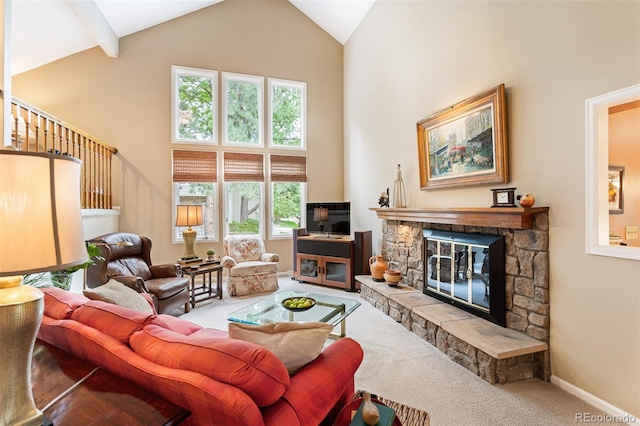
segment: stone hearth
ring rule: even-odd
[[[451,210],[407,209],[374,209],[383,220],[382,254],[392,268],[400,270],[403,275],[401,283],[408,290],[403,297],[386,295],[378,291],[373,291],[375,286],[365,286],[362,296],[383,311],[449,355],[452,359],[492,383],[521,380],[536,377],[548,381],[550,377],[549,336],[550,323],[549,294],[548,208],[531,209],[513,208],[509,209],[457,209],[451,215]],[[473,317],[473,326],[469,327],[469,314],[422,294],[425,266],[423,262],[423,229],[501,235],[505,236],[506,262],[506,330],[481,318]],[[502,348],[492,346],[491,337],[503,336],[503,342],[507,342],[520,334],[527,349],[507,345]],[[438,302],[443,306],[430,306]],[[392,219],[401,219],[405,217],[410,221]],[[408,295],[414,291],[420,294]]]

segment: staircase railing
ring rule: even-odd
[[[112,209],[112,187],[111,164],[113,155],[117,153],[117,149],[47,113],[17,98],[12,97],[11,113],[12,137],[12,144],[21,151],[46,152],[72,156],[82,161],[81,184],[81,203],[83,209]]]

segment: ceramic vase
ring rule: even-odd
[[[373,426],[377,424],[380,419],[380,414],[378,409],[372,401],[370,393],[365,392],[363,396],[362,415],[363,420],[366,425]]]
[[[374,281],[379,282],[385,282],[384,276],[384,272],[388,269],[388,263],[383,259],[382,255],[372,256],[369,260],[370,270]]]

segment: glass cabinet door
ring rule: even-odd
[[[313,283],[322,283],[321,268],[321,256],[306,254],[298,254],[298,263],[297,268],[300,276],[300,280],[302,280]]]
[[[351,272],[349,259],[334,257],[323,257],[324,271],[324,284],[336,287],[347,288],[350,281]]]

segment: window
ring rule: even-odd
[[[173,160],[173,223],[175,225],[176,205],[203,205],[203,225],[191,228],[197,231],[196,240],[217,240],[218,231],[217,206],[217,152],[201,151],[173,150],[172,154]],[[182,234],[184,227],[174,227],[173,242],[183,242]]]
[[[224,152],[224,161],[225,223],[225,235],[236,234],[255,234],[264,235],[262,225],[264,198],[263,192],[264,184],[264,154]]]
[[[217,131],[217,71],[212,71],[172,66],[172,142],[203,143],[215,144]]]
[[[257,147],[264,146],[263,139],[263,100],[264,78],[238,74],[222,73],[224,95],[223,102],[224,138],[224,144],[231,145],[241,145]]]
[[[296,156],[277,155],[271,154],[270,159],[271,205],[271,220],[270,235],[275,238],[282,237],[291,237],[293,228],[300,228],[306,201],[306,157]]]
[[[587,222],[586,251],[590,254],[636,260],[640,260],[640,247],[611,245],[609,237],[610,224],[609,220],[608,191],[609,149],[609,108],[640,100],[640,83],[632,86],[586,100],[586,151],[587,155],[586,174],[586,185],[587,189],[586,202],[586,218]]]
[[[269,97],[270,113],[269,117],[270,137],[270,147],[297,148],[306,148],[306,83],[273,79],[269,79]]]

